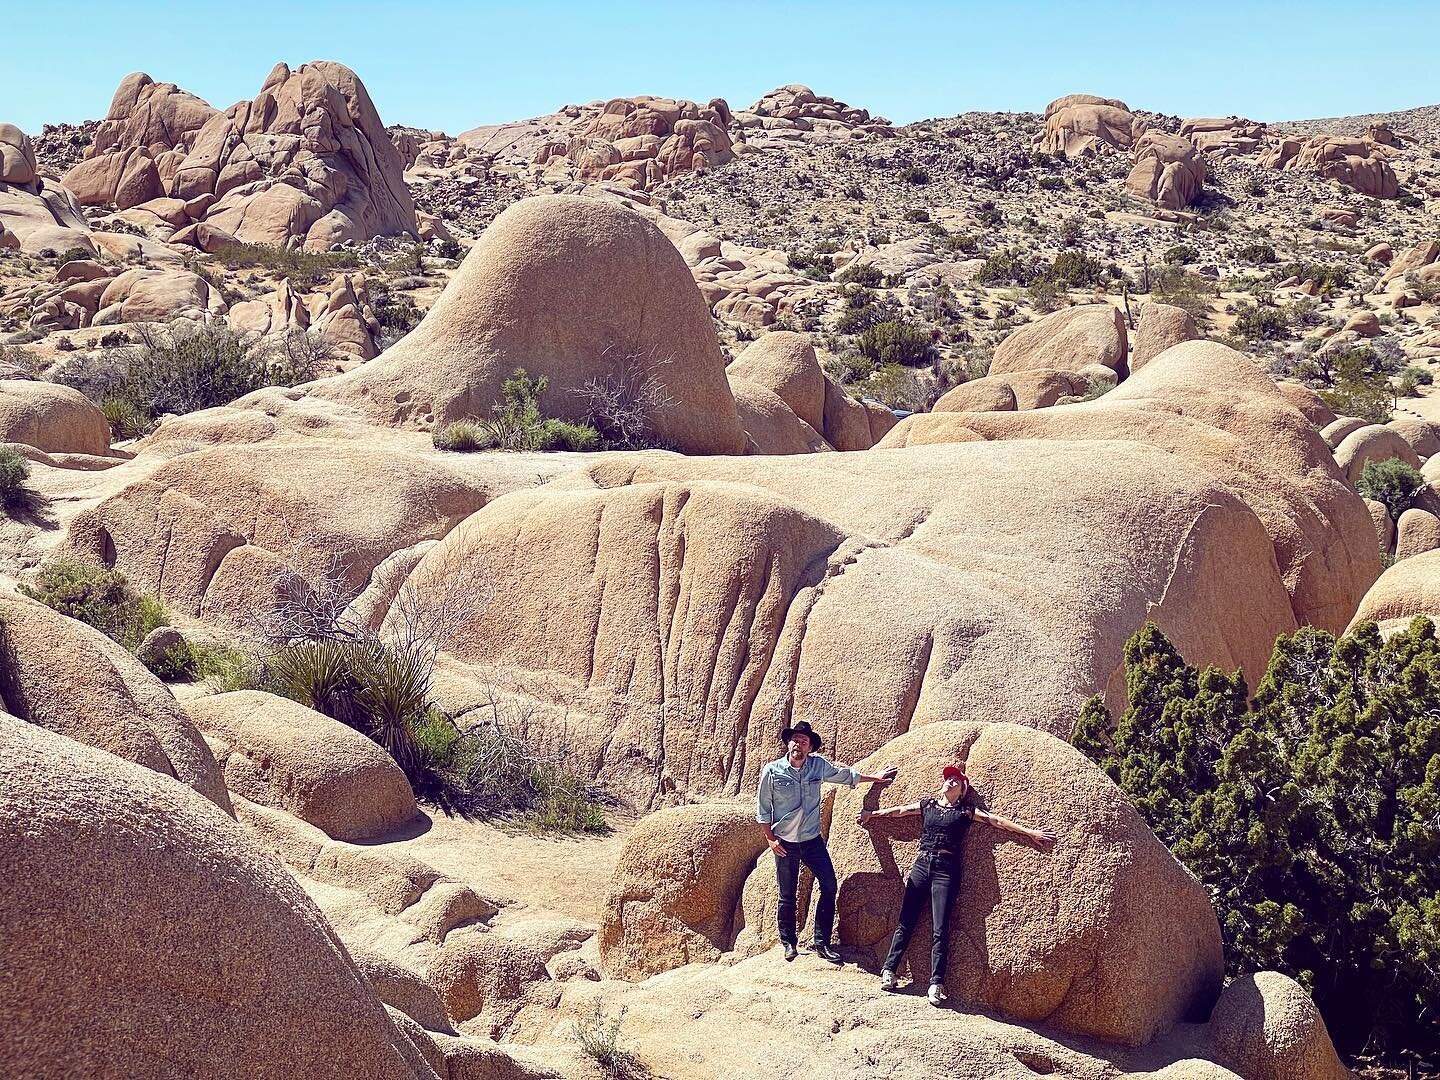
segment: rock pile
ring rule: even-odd
[[[34,254],[45,252],[62,255],[75,251],[90,255],[96,254],[89,227],[77,202],[66,188],[46,183],[39,174],[33,147],[30,138],[13,124],[0,124],[0,249],[11,248]]]
[[[1085,94],[1072,94],[1055,100],[1048,105],[1044,114],[1044,127],[1038,142],[1041,151],[1073,158],[1130,149],[1147,129],[1146,122],[1132,113],[1124,102]]]
[[[1134,196],[1148,200],[1161,208],[1174,211],[1183,209],[1196,199],[1206,175],[1204,159],[1189,139],[1159,131],[1147,131],[1134,144],[1135,163],[1126,181],[1127,190]]]
[[[170,84],[157,84],[144,75],[126,77],[88,158],[65,175],[65,181],[86,205],[106,205],[150,215],[142,218],[160,238],[212,248],[218,239],[325,251],[336,243],[418,231],[413,202],[403,180],[404,161],[386,133],[361,81],[348,67],[318,60],[293,71],[283,63],[270,72],[257,97],[220,113]],[[212,230],[207,241],[200,230]]]
[[[550,183],[557,180],[606,181],[643,190],[679,173],[704,171],[732,160],[735,152],[728,129],[732,120],[727,103],[717,98],[705,107],[686,100],[642,96],[634,98],[616,98],[604,103],[597,112],[574,127],[567,138],[550,142],[536,153],[534,163],[542,169],[541,178]]]
[[[1278,137],[1260,159],[1260,164],[1272,169],[1309,171],[1366,195],[1378,198],[1395,198],[1398,193],[1398,183],[1383,144],[1364,138],[1348,138],[1336,136],[1317,135],[1307,139],[1292,137]]]

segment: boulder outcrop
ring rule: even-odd
[[[430,427],[469,417],[488,417],[501,398],[501,383],[519,367],[549,380],[540,404],[545,414],[578,421],[587,415],[581,392],[591,380],[610,380],[625,388],[656,379],[662,401],[649,419],[655,438],[690,454],[741,453],[746,446],[710,316],[678,251],[652,223],[614,203],[577,196],[546,196],[523,200],[510,207],[488,228],[420,325],[381,357],[346,375],[309,385],[311,395],[354,406],[383,424]],[[571,316],[576,296],[604,297],[579,319]]]
[[[990,369],[991,376],[1040,369],[1079,372],[1092,365],[1100,365],[1111,370],[1122,380],[1127,373],[1128,338],[1124,318],[1119,309],[1106,304],[1089,304],[1061,309],[1013,332],[996,348]]]
[[[1134,165],[1126,180],[1126,187],[1130,194],[1167,210],[1180,210],[1190,205],[1199,193],[1206,176],[1204,159],[1188,139],[1159,131],[1146,131],[1134,144]]]
[[[714,960],[731,948],[735,933],[736,911],[745,881],[766,845],[751,808],[735,804],[703,803],[659,811],[645,817],[626,839],[606,899],[599,939],[601,971],[611,977],[636,980],[688,963]]]
[[[67,386],[30,380],[4,379],[0,381],[0,442],[25,444],[50,453],[74,453],[99,456],[109,453],[111,433],[109,425],[100,409],[77,391]]]
[[[180,782],[229,813],[230,802],[211,750],[164,685],[123,648],[93,628],[16,595],[0,594],[0,629],[3,633],[3,660],[7,673],[0,690],[4,710],[13,716],[137,764]]]
[[[0,715],[0,845],[6,852],[9,881],[0,896],[0,919],[4,925],[0,1013],[10,1034],[0,1048],[0,1070],[9,1075],[155,1075],[158,1061],[173,1073],[226,1079],[295,1077],[418,1080],[435,1074],[411,1064],[414,1053],[315,905],[286,870],[215,806],[167,778],[55,733]]]
[[[547,179],[562,176],[583,181],[607,181],[644,190],[672,176],[690,172],[700,172],[728,162],[735,156],[729,131],[730,110],[720,98],[705,106],[686,100],[641,96],[610,99],[585,121],[572,127],[566,139],[549,142],[536,153],[534,161]]]
[[[1147,129],[1147,123],[1130,112],[1123,102],[1086,95],[1070,95],[1053,101],[1046,111],[1043,130],[1038,138],[1040,151],[1073,159],[1090,155],[1130,149]]]
[[[1275,169],[1308,171],[1351,188],[1363,194],[1379,198],[1395,198],[1398,194],[1398,181],[1384,149],[1370,139],[1323,135],[1317,135],[1307,139],[1292,137],[1279,138],[1259,160],[1261,165]]]
[[[1137,327],[1134,347],[1128,359],[1128,365],[1131,372],[1137,371],[1152,359],[1169,348],[1184,341],[1195,340],[1203,337],[1194,320],[1186,310],[1169,305],[1151,302],[1142,309]]]
[[[411,821],[418,812],[413,791],[403,771],[382,747],[356,730],[297,703],[258,691],[239,691],[202,697],[185,703],[188,716],[206,736],[216,755],[227,789],[251,802],[280,808],[320,828],[336,840],[365,840],[396,829]]]
[[[156,211],[189,242],[202,242],[193,225],[201,223],[241,242],[278,246],[301,244],[309,250],[325,250],[336,243],[418,232],[413,200],[403,180],[404,161],[389,138],[362,82],[350,69],[331,61],[314,61],[293,71],[283,63],[274,67],[254,101],[242,101],[222,113],[169,84],[157,84],[144,75],[131,75],[123,82],[89,156],[65,176],[83,203],[127,208],[173,201]]]

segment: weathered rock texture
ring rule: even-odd
[[[25,444],[47,452],[103,455],[109,452],[110,427],[100,409],[73,388],[52,383],[6,379],[0,381],[0,442]]]
[[[1075,93],[1056,100],[1047,107],[1043,131],[1038,139],[1041,151],[1073,158],[1131,148],[1147,129],[1145,121],[1133,115],[1122,101]]]
[[[1164,209],[1179,210],[1189,205],[1199,193],[1206,176],[1204,159],[1188,139],[1158,131],[1147,131],[1134,144],[1135,163],[1126,181],[1127,191],[1136,197],[1145,199]]]
[[[543,167],[546,179],[561,177],[588,181],[603,180],[643,190],[680,173],[704,171],[732,160],[734,153],[728,128],[731,117],[725,101],[716,98],[707,107],[685,100],[641,96],[609,100],[583,122],[570,128],[567,138],[550,142],[535,153],[535,165]]]
[[[636,384],[654,376],[660,382],[664,401],[650,419],[654,434],[665,443],[690,454],[743,453],[746,444],[725,374],[725,363],[705,305],[676,249],[653,224],[615,204],[572,195],[530,198],[513,205],[489,227],[419,327],[381,357],[351,373],[310,385],[312,395],[355,406],[383,424],[438,426],[466,417],[488,417],[501,398],[501,384],[517,367],[550,380],[540,405],[547,415],[580,420],[586,411],[578,392],[592,379],[613,378]],[[576,296],[597,298],[576,315]]]
[[[1398,193],[1397,178],[1382,145],[1371,140],[1337,136],[1317,135],[1308,139],[1285,137],[1276,140],[1259,160],[1263,166],[1277,169],[1310,171],[1367,195],[1382,198],[1394,198]]]
[[[675,790],[738,792],[752,783],[785,717],[823,717],[842,761],[866,755],[909,727],[959,715],[988,720],[1016,719],[1066,735],[1085,696],[1107,689],[1120,704],[1122,643],[1150,617],[1189,655],[1259,675],[1277,634],[1294,628],[1297,612],[1342,622],[1379,569],[1372,525],[1362,503],[1340,480],[1316,433],[1245,357],[1199,343],[1176,348],[1141,373],[1150,390],[1053,411],[1069,419],[1047,439],[1041,413],[943,414],[976,430],[970,443],[867,453],[739,460],[626,455],[606,459],[533,492],[515,492],[468,519],[422,559],[409,579],[417,597],[453,595],[446,566],[484,562],[496,586],[493,602],[467,614],[441,644],[460,660],[519,673],[543,673],[567,686],[592,760],[644,804]],[[1252,432],[1280,429],[1272,452],[1255,452]],[[1183,349],[1218,349],[1211,365],[1187,362]],[[1036,420],[1008,436],[1004,422],[1020,416]],[[1170,393],[1188,402],[1185,418],[1167,404]]]
[[[1,893],[0,1019],[8,1034],[0,1048],[0,1071],[11,1076],[191,1075],[220,1078],[373,1077],[382,1080],[434,1077],[427,1067],[409,1064],[415,1055],[320,913],[291,876],[215,806],[165,777],[54,733],[0,715],[0,848],[6,852],[7,886]]]
[[[1128,339],[1124,318],[1119,309],[1106,304],[1086,304],[1060,310],[1023,327],[1006,337],[995,350],[990,369],[991,376],[1031,370],[1054,370],[1078,373],[1097,365],[1111,370],[1121,379],[1127,374]]]

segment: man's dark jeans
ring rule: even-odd
[[[837,888],[836,876],[824,839],[818,837],[800,842],[780,840],[787,852],[787,857],[775,856],[779,900],[777,916],[780,941],[793,945],[797,945],[796,914],[797,881],[802,863],[810,869],[820,889],[820,897],[815,910],[814,940],[817,945],[829,945],[832,936]]]
[[[899,922],[884,966],[885,970],[895,972],[909,942],[913,929],[928,898],[931,906],[933,931],[931,954],[931,985],[943,984],[948,956],[948,927],[951,907],[950,900],[954,873],[952,856],[919,854],[906,880]]]

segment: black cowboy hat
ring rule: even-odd
[[[810,752],[818,751],[824,742],[820,735],[814,731],[808,721],[802,720],[791,726],[784,727],[780,734],[780,742],[788,744],[793,734],[804,734],[810,739]]]

